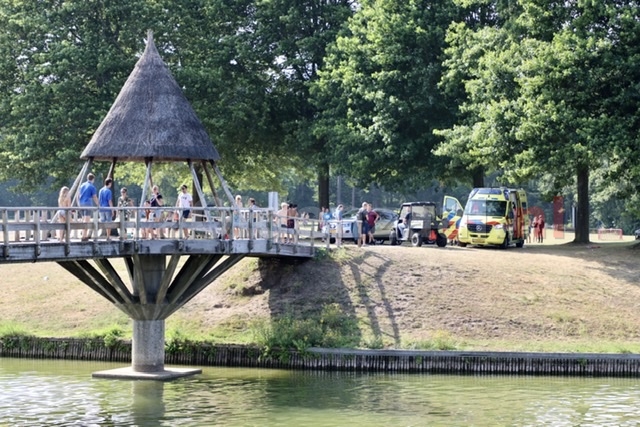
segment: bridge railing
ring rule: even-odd
[[[51,207],[12,207],[0,209],[0,243],[6,246],[23,243],[62,242],[70,243],[81,239],[86,233],[93,240],[106,239],[106,229],[111,230],[111,240],[135,240],[161,238],[178,239],[192,238],[205,239],[266,239],[275,243],[316,245],[318,239],[323,239],[326,246],[330,246],[330,240],[327,235],[319,230],[318,220],[277,216],[274,210],[264,208],[250,209],[243,209],[208,207],[193,207],[188,218],[184,218],[182,209],[167,207],[120,207],[108,208],[86,207],[55,208]],[[100,210],[107,212],[108,221],[100,221]]]

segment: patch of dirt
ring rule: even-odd
[[[208,331],[222,326],[241,334],[253,320],[273,318],[288,313],[303,317],[320,312],[326,304],[336,304],[359,321],[363,341],[378,337],[389,347],[406,347],[409,343],[443,337],[461,343],[468,349],[505,350],[534,349],[537,343],[595,342],[632,343],[640,339],[640,267],[638,246],[633,242],[583,245],[527,245],[521,249],[466,248],[425,246],[420,248],[384,245],[359,248],[351,243],[321,259],[303,261],[245,258],[168,319],[167,330],[176,325],[208,335]],[[124,317],[122,313],[56,265],[36,263],[28,266],[1,265],[3,295],[0,299],[0,323],[26,324],[36,330],[47,331],[52,328],[65,336],[76,336],[84,327],[91,331],[99,318],[108,324]],[[28,269],[32,281],[25,284],[24,269]]]
[[[631,250],[632,244],[585,245],[527,246],[523,249],[459,248],[370,246],[361,248],[348,244],[337,254],[322,260],[291,262],[284,260],[263,260],[243,287],[260,291],[241,299],[233,292],[222,292],[216,283],[205,290],[184,309],[185,313],[215,304],[223,307],[210,312],[211,325],[229,318],[275,317],[290,312],[303,316],[320,311],[325,304],[339,304],[343,310],[361,320],[363,337],[382,337],[387,346],[395,347],[444,335],[457,340],[482,343],[495,347],[501,341],[559,341],[567,339],[617,341],[632,341],[640,338],[640,290],[637,281],[640,270],[637,251]]]

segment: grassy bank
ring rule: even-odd
[[[286,340],[300,347],[317,344],[371,348],[636,353],[640,352],[640,290],[637,285],[640,269],[635,243],[628,238],[622,242],[597,242],[586,246],[566,243],[573,237],[555,238],[550,234],[544,244],[531,244],[522,249],[407,247],[379,246],[360,248],[350,245],[319,259],[299,264],[276,263],[245,259],[167,320],[167,338],[210,341],[220,343],[259,343],[273,345]],[[50,337],[82,337],[118,333],[130,338],[131,324],[127,317],[56,264],[30,264],[1,265],[0,335],[14,332]],[[125,279],[124,264],[115,263]]]

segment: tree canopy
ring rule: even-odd
[[[409,191],[430,185],[433,179],[480,183],[490,173],[501,183],[519,185],[536,179],[547,198],[560,194],[575,195],[578,208],[578,241],[588,240],[590,196],[600,216],[609,207],[640,215],[638,134],[640,6],[637,1],[433,0],[137,0],[118,2],[8,0],[0,4],[0,181],[10,181],[25,189],[40,187],[44,182],[65,183],[80,169],[79,155],[111,105],[143,49],[146,30],[152,28],[158,49],[222,155],[221,170],[233,188],[278,191],[297,177],[317,176],[319,205],[328,206],[329,176],[339,174],[362,187],[376,186]]]
[[[320,80],[314,88],[316,103],[322,107],[322,115],[314,131],[328,139],[331,149],[333,166],[337,172],[347,174],[363,185],[373,183],[391,188],[417,189],[442,172],[431,152],[440,140],[432,131],[450,125],[456,114],[456,106],[451,104],[437,86],[441,78],[441,65],[447,25],[460,13],[452,2],[372,0],[362,2],[361,8],[348,24],[348,33],[339,37],[328,55]]]
[[[453,157],[455,153],[465,153],[456,160],[464,162],[469,166],[501,171],[506,182],[517,183],[544,175],[551,176],[550,195],[558,194],[571,183],[576,183],[577,204],[576,241],[588,242],[589,224],[589,174],[592,169],[607,168],[619,169],[620,152],[629,154],[628,147],[637,145],[637,103],[636,72],[629,69],[630,53],[638,48],[636,42],[638,7],[635,3],[577,1],[560,4],[521,0],[519,13],[511,14],[501,24],[473,25],[464,22],[452,24],[448,36],[448,58],[445,64],[448,70],[444,85],[463,85],[466,98],[462,104],[463,120],[441,133],[446,141],[438,149],[438,153]],[[635,169],[625,157],[627,168]]]

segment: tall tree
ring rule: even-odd
[[[22,187],[32,188],[41,185],[50,175],[67,184],[71,170],[79,170],[79,154],[88,141],[91,131],[95,129],[135,63],[135,54],[140,48],[140,28],[149,24],[145,17],[153,15],[146,1],[111,2],[7,0],[0,4],[0,135],[0,179],[18,178]]]
[[[432,130],[452,124],[457,109],[438,87],[442,70],[441,66],[446,30],[449,24],[461,12],[451,2],[380,0],[362,1],[362,8],[349,23],[349,34],[339,38],[327,61],[325,69],[314,93],[318,104],[325,108],[315,131],[329,139],[337,171],[356,179],[360,185],[374,183],[388,188],[417,189],[442,172],[431,152],[440,140]]]
[[[467,161],[504,171],[504,180],[515,183],[542,174],[551,174],[557,191],[573,181],[577,189],[576,242],[589,242],[589,170],[601,166],[612,150],[636,144],[635,119],[629,120],[628,101],[624,110],[612,103],[629,84],[611,81],[608,77],[628,68],[622,55],[612,53],[635,47],[626,43],[623,22],[629,25],[631,16],[637,16],[637,5],[620,2],[556,2],[521,1],[521,12],[511,17],[510,25],[472,28],[463,23],[453,27],[449,36],[451,44],[447,66],[451,74],[464,74],[464,85],[468,98],[462,109],[466,115],[464,124],[442,132],[446,141],[439,151],[459,151],[468,156]],[[623,116],[625,125],[612,127]]]
[[[327,46],[334,41],[338,33],[353,12],[355,0],[261,0],[256,2],[255,29],[253,36],[254,49],[269,63],[269,75],[273,76],[273,86],[269,88],[271,104],[275,113],[274,120],[278,121],[286,132],[286,137],[282,142],[289,152],[302,166],[307,165],[315,170],[317,175],[319,204],[323,206],[329,206],[329,156],[327,144],[324,138],[313,133],[313,123],[317,119],[318,109],[310,100],[309,90],[311,85],[318,77],[318,71],[323,67]]]
[[[255,0],[163,0],[163,7],[166,18],[160,23],[163,33],[157,36],[164,42],[163,57],[184,89],[187,97],[202,120],[222,157],[220,168],[224,174],[237,189],[283,190],[283,172],[296,166],[297,162],[282,142],[286,135],[279,105],[271,99],[278,80],[271,69],[273,59],[266,56],[256,48],[257,5]]]
[[[272,63],[255,48],[256,0],[136,0],[124,3],[107,0],[86,2],[77,0],[60,1],[10,0],[0,4],[0,133],[0,179],[18,178],[23,189],[41,185],[49,175],[66,184],[75,164],[79,170],[79,155],[111,105],[143,49],[147,29],[153,29],[159,51],[209,132],[223,158],[221,166],[226,177],[235,187],[283,190],[280,172],[298,164],[283,143],[285,124],[278,101],[273,101],[271,95],[278,86]]]

